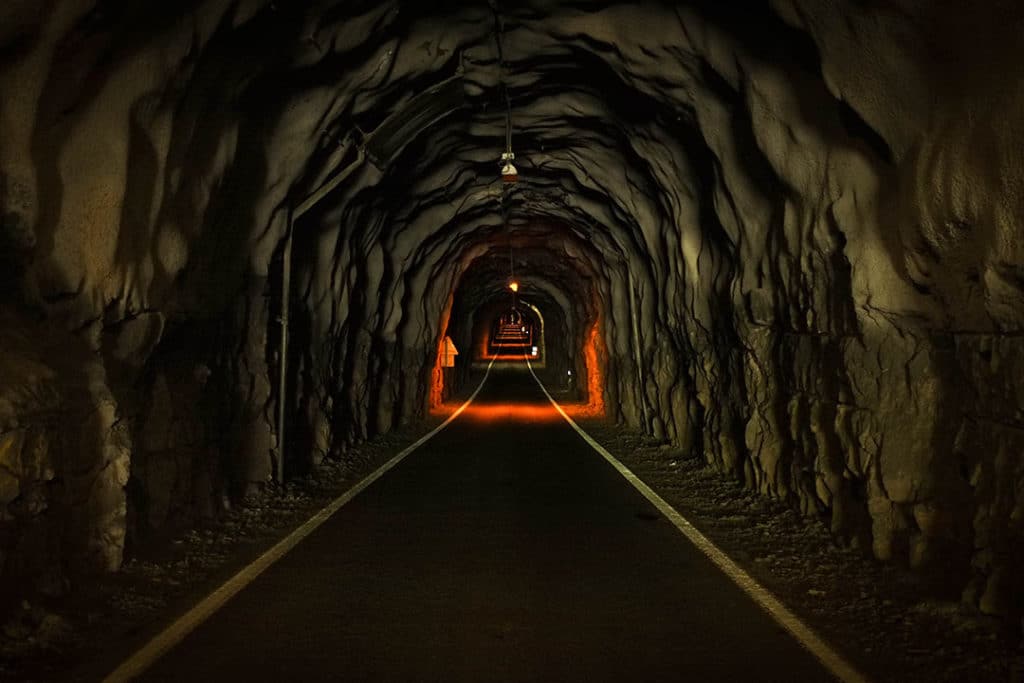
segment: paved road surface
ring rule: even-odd
[[[493,373],[471,410],[355,499],[146,672],[147,681],[559,681],[828,681],[832,678],[807,653],[700,554],[562,420],[543,419],[545,399],[528,373]],[[533,403],[533,410],[482,421],[506,400]]]

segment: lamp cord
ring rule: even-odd
[[[503,25],[498,8],[497,0],[488,0],[488,4],[493,12],[495,24],[495,39],[498,56],[499,78],[499,84],[505,105],[506,113],[505,121],[506,125],[505,138],[507,154],[512,155],[512,126],[511,101],[506,80],[506,68],[503,47]],[[507,233],[509,249],[509,281],[510,289],[515,280],[514,253],[511,224],[509,217],[511,206],[510,189],[506,184],[502,192],[502,217]],[[515,311],[516,303],[516,291],[512,289],[512,310]],[[510,159],[502,161],[511,163]]]

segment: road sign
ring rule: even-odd
[[[456,348],[450,337],[446,336],[444,340],[442,352],[441,366],[447,368],[454,367],[455,363],[455,358],[459,353]]]

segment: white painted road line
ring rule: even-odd
[[[651,503],[692,543],[806,649],[821,662],[823,666],[839,680],[845,683],[868,683],[868,679],[787,608],[770,592],[758,583],[661,497],[580,427],[562,408],[554,399],[540,380],[527,360],[532,375],[550,402],[577,433]]]
[[[104,679],[104,683],[119,683],[132,680],[146,671],[150,666],[173,648],[269,567],[279,560],[332,516],[336,512],[414,451],[439,433],[467,409],[482,389],[493,365],[492,359],[480,384],[466,402],[462,405],[440,425],[403,450],[336,499],[260,557],[239,572],[178,619],[169,627],[151,640]]]

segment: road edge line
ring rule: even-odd
[[[741,589],[823,665],[831,674],[844,683],[869,683],[869,679],[860,672],[779,600],[716,546],[673,507],[577,424],[554,399],[540,380],[527,359],[527,364],[535,380],[551,403],[574,430],[624,478],[665,516],[678,530]]]
[[[371,485],[409,455],[444,429],[468,408],[484,386],[494,362],[492,359],[480,383],[467,400],[440,425],[401,451],[335,499],[300,526],[258,558],[242,569],[148,642],[103,679],[103,683],[120,683],[132,680],[142,674],[273,564],[284,556],[326,521],[342,507]]]

